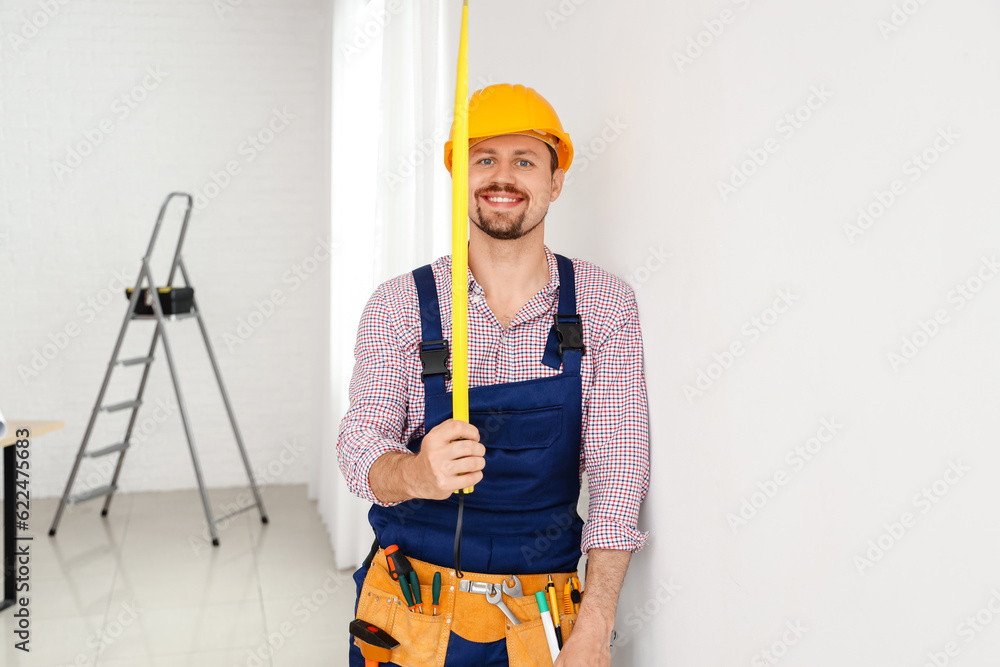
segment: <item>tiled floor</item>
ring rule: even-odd
[[[271,523],[263,526],[255,510],[242,513],[220,526],[220,547],[211,547],[199,495],[195,491],[116,495],[108,518],[100,518],[100,500],[66,509],[56,537],[46,536],[58,501],[45,499],[32,502],[29,536],[34,535],[31,548],[30,655],[15,649],[13,607],[0,613],[0,665],[15,667],[333,667],[346,664],[346,629],[353,615],[354,589],[350,571],[336,571],[328,536],[303,486],[277,486],[261,489]],[[220,489],[209,493],[215,509],[232,506],[242,490]]]

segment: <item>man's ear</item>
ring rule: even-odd
[[[552,175],[552,186],[550,202],[554,202],[560,195],[564,184],[565,174],[565,170],[561,168],[557,168],[555,172]]]

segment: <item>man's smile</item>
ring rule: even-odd
[[[501,192],[492,191],[480,193],[478,196],[490,206],[497,209],[508,210],[516,207],[527,199],[515,193],[505,191]]]

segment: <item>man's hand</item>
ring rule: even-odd
[[[449,419],[436,426],[422,439],[420,452],[416,456],[410,471],[410,484],[414,497],[440,500],[447,499],[458,489],[473,486],[482,480],[485,463],[485,446],[480,443],[478,428],[466,422]]]
[[[563,648],[554,664],[554,667],[607,667],[611,666],[610,643],[610,637],[599,631],[594,627],[581,627],[578,623],[569,638],[564,644]]]
[[[420,451],[417,455],[400,452],[391,452],[378,457],[369,470],[369,481],[376,496],[382,503],[396,503],[418,498],[444,500],[459,489],[475,485],[482,480],[485,463],[485,448],[479,441],[479,433],[476,427],[466,422],[449,419],[433,428],[423,438]]]
[[[613,630],[618,597],[632,553],[625,551],[591,548],[589,552],[584,594],[577,619],[570,636],[556,660],[554,667],[611,667],[610,638]]]

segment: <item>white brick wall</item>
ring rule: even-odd
[[[327,254],[322,250],[329,233],[329,75],[327,3],[320,0],[172,0],[159,2],[6,0],[0,9],[0,405],[8,418],[65,419],[66,430],[39,438],[32,448],[32,492],[37,496],[60,495],[81,439],[125,310],[120,274],[133,282],[161,201],[174,189],[211,197],[192,218],[184,254],[252,462],[270,483],[308,482],[318,454],[329,306]],[[195,482],[161,347],[149,381],[134,448],[127,458],[120,486],[124,491],[190,488]],[[195,322],[185,320],[168,329],[209,486],[246,484],[234,442]],[[95,447],[120,440],[127,417],[101,415],[91,444]],[[118,401],[134,393],[141,370],[116,370],[108,397]],[[148,345],[152,324],[133,323],[126,341],[126,354]],[[169,217],[153,270],[165,265],[180,211]],[[290,447],[295,461],[285,466],[278,457]],[[238,332],[240,319],[259,325]],[[273,310],[265,301],[277,296],[281,302]],[[79,484],[95,469],[84,468]]]

